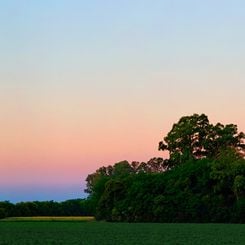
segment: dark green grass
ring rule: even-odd
[[[8,222],[0,222],[0,244],[18,244],[22,245],[35,244],[82,244],[86,245],[135,244],[147,244],[151,245],[158,244],[191,244],[195,245],[202,244],[208,245],[215,244],[219,245],[222,244],[245,244],[245,225],[233,224],[168,224],[146,223],[115,223],[97,222],[93,221],[89,222],[48,222],[44,221],[40,222],[35,221],[21,222]]]

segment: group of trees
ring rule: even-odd
[[[181,118],[178,123],[174,124],[167,136],[159,144],[159,150],[169,150],[169,159],[153,158],[146,162],[132,162],[122,161],[112,166],[102,167],[87,177],[87,191],[89,195],[88,199],[95,210],[95,215],[98,220],[139,222],[140,221],[169,222],[245,222],[245,161],[244,156],[245,146],[244,142],[245,134],[237,131],[237,126],[232,124],[224,125],[219,123],[215,125],[210,124],[207,116],[196,114]]]
[[[73,199],[62,202],[46,201],[39,202],[41,201],[27,202],[21,202],[14,204],[7,201],[0,202],[0,218],[10,217],[14,217],[43,216],[89,216],[94,214],[93,206],[91,205],[89,200],[83,199]]]
[[[207,115],[195,115],[182,117],[172,128],[165,138],[159,142],[159,150],[169,151],[169,159],[153,158],[146,162],[135,162],[122,161],[106,167],[101,167],[93,173],[88,175],[86,179],[87,185],[86,191],[89,195],[87,199],[77,199],[60,202],[49,201],[43,202],[22,202],[15,204],[6,201],[0,203],[0,218],[11,216],[61,216],[94,215],[98,220],[140,222],[142,221],[155,222],[245,222],[245,134],[238,131],[237,126],[233,124],[224,125],[220,123],[214,125],[210,124]]]

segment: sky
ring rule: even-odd
[[[86,176],[98,168],[124,160],[146,161],[153,157],[164,157],[164,153],[158,151],[158,144],[180,117],[200,113],[208,115],[211,123],[233,123],[238,125],[239,131],[245,131],[244,99],[245,83],[245,14],[245,2],[241,0],[199,0],[142,0],[106,1],[46,0],[11,0],[0,2],[0,200],[8,200],[12,202],[40,200],[51,200],[60,201],[68,199],[85,197],[84,191]]]

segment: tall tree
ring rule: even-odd
[[[185,116],[181,118],[178,122],[174,124],[171,130],[164,139],[165,140],[159,142],[159,150],[168,150],[170,155],[169,159],[167,164],[170,168],[174,166],[184,162],[190,159],[199,159],[207,157],[212,158],[218,155],[221,149],[225,149],[229,147],[234,149],[241,154],[244,154],[245,150],[245,143],[244,145],[245,134],[242,132],[238,133],[237,126],[233,124],[224,125],[220,123],[218,123],[215,125],[210,124],[208,117],[204,114],[199,115],[194,113],[192,116]]]

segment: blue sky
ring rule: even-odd
[[[236,123],[240,130],[245,130],[244,107],[245,74],[244,70],[245,60],[245,14],[245,1],[172,1],[46,1],[0,1],[0,100],[1,122],[0,157],[0,199],[14,201],[40,199],[63,200],[82,196],[86,176],[101,166],[111,164],[123,159],[145,161],[154,156],[163,156],[157,149],[158,143],[180,117],[194,113],[207,113],[211,122]]]

